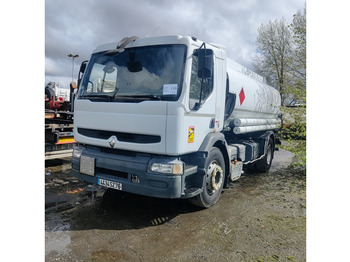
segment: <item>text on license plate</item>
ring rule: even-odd
[[[112,188],[118,190],[122,190],[122,184],[117,182],[107,180],[103,179],[99,178],[101,179],[98,179],[98,184],[102,186],[109,187],[107,188]]]

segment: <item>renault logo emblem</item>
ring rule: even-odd
[[[109,140],[109,144],[112,149],[116,143],[116,139],[113,135]]]

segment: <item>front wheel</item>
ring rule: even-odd
[[[201,207],[208,208],[213,205],[217,202],[221,194],[223,188],[225,173],[225,162],[223,156],[221,152],[218,148],[212,148],[209,153],[208,161],[206,165],[206,171],[205,175],[203,179],[203,192],[190,200],[191,203]]]

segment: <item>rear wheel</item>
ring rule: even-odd
[[[206,173],[203,179],[203,192],[190,200],[191,203],[201,207],[208,208],[213,205],[217,202],[221,194],[223,188],[225,173],[225,164],[223,156],[220,150],[214,147],[210,150],[206,168]]]
[[[264,172],[266,172],[270,169],[273,157],[274,148],[274,144],[272,138],[270,138],[268,144],[266,152],[264,158],[256,162],[256,167],[257,171]]]

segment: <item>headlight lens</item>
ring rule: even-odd
[[[80,158],[82,153],[83,152],[85,148],[80,146],[75,146],[77,147],[74,147],[72,156],[76,158]]]
[[[172,165],[167,164],[153,163],[151,166],[150,170],[153,172],[162,173],[170,173],[168,174],[172,173]]]
[[[179,175],[183,174],[183,164],[168,164],[154,163],[150,166],[150,170],[151,172],[160,173],[170,174]]]

